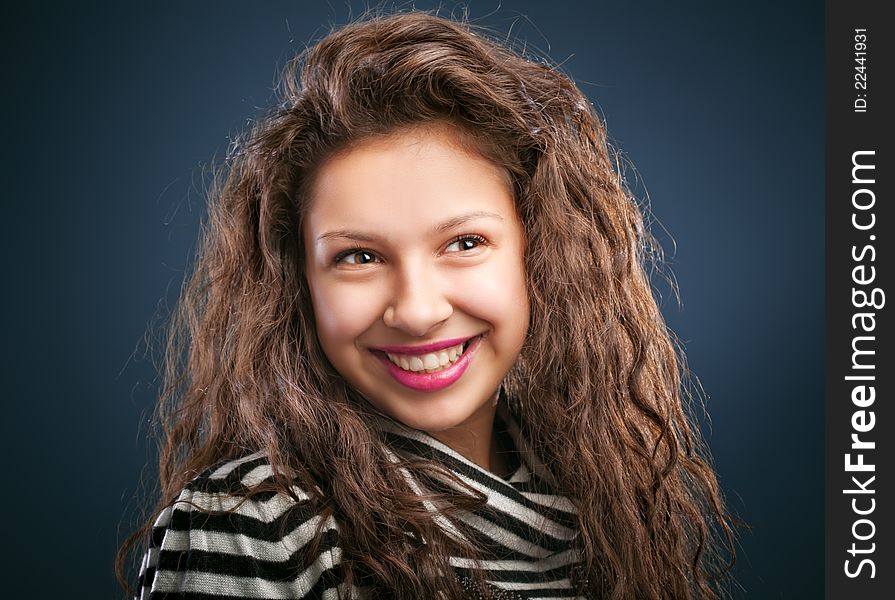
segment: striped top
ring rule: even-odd
[[[256,453],[207,470],[187,485],[176,501],[159,515],[151,531],[149,546],[140,569],[138,600],[153,600],[161,598],[202,599],[332,599],[348,597],[348,589],[339,580],[339,526],[331,516],[323,524],[324,538],[314,561],[300,554],[317,530],[322,518],[312,512],[311,503],[297,503],[283,493],[261,492],[246,500],[242,494],[273,476],[271,467],[263,453]],[[459,516],[477,534],[485,558],[481,563],[487,581],[501,592],[496,597],[509,600],[576,598],[571,578],[579,558],[573,545],[577,512],[568,499],[550,492],[552,477],[534,453],[501,403],[499,414],[521,458],[517,469],[505,479],[490,473],[432,437],[385,418],[377,419],[393,457],[426,458],[438,462],[488,498],[486,504],[473,512],[466,511]],[[463,585],[471,587],[470,560],[451,556],[450,562]],[[351,598],[370,598],[371,588],[351,586]],[[453,525],[436,514],[432,517],[445,528],[452,529]],[[412,489],[420,489],[407,470],[403,472]],[[292,487],[298,499],[309,499],[305,491]],[[300,571],[297,564],[310,565]]]

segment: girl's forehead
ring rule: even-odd
[[[469,214],[494,215],[503,220],[514,220],[515,206],[511,183],[505,170],[457,141],[456,134],[445,128],[415,128],[409,130],[361,142],[325,161],[318,169],[311,190],[309,206],[304,220],[309,229],[316,230],[333,226],[372,227],[390,230],[436,227]]]

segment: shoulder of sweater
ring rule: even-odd
[[[208,467],[191,480],[168,508],[168,517],[176,517],[176,512],[198,514],[203,513],[225,519],[212,523],[210,519],[199,520],[191,518],[191,529],[200,524],[217,529],[229,524],[238,529],[247,526],[246,520],[259,524],[283,524],[286,519],[294,525],[296,521],[308,521],[318,514],[317,505],[303,489],[293,483],[288,490],[274,486],[274,472],[265,452],[256,452],[239,458],[226,460]],[[165,514],[159,517],[164,522]]]
[[[176,499],[159,514],[151,531],[148,549],[141,564],[139,580],[140,598],[154,598],[176,593],[178,597],[283,598],[325,598],[339,581],[335,573],[341,554],[339,530],[333,517],[321,515],[318,502],[312,502],[304,491],[295,486],[288,492],[273,487],[273,471],[265,454],[260,452],[235,459],[229,459],[204,470],[187,484]],[[319,535],[318,544],[310,544]]]
[[[269,459],[264,451],[258,451],[241,457],[222,460],[205,468],[186,484],[186,490],[210,493],[225,493],[233,495],[244,495],[260,484],[273,479],[273,472]]]

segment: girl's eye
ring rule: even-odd
[[[366,250],[353,248],[340,253],[335,257],[333,262],[337,264],[363,265],[375,262],[376,258],[374,254]]]
[[[486,239],[481,236],[472,234],[470,235],[463,235],[456,238],[447,246],[446,251],[451,252],[456,251],[461,252],[473,250],[479,246],[486,243]],[[456,250],[452,250],[455,246]]]

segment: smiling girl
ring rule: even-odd
[[[282,105],[255,128],[229,159],[229,176],[212,198],[202,250],[173,327],[160,419],[164,436],[160,461],[162,503],[153,518],[125,544],[120,555],[145,538],[138,594],[142,598],[716,598],[731,545],[731,531],[715,477],[682,406],[681,366],[643,270],[649,243],[641,214],[614,167],[601,121],[583,94],[560,71],[528,60],[456,22],[410,12],[353,24],[331,34],[298,58],[286,72]]]

